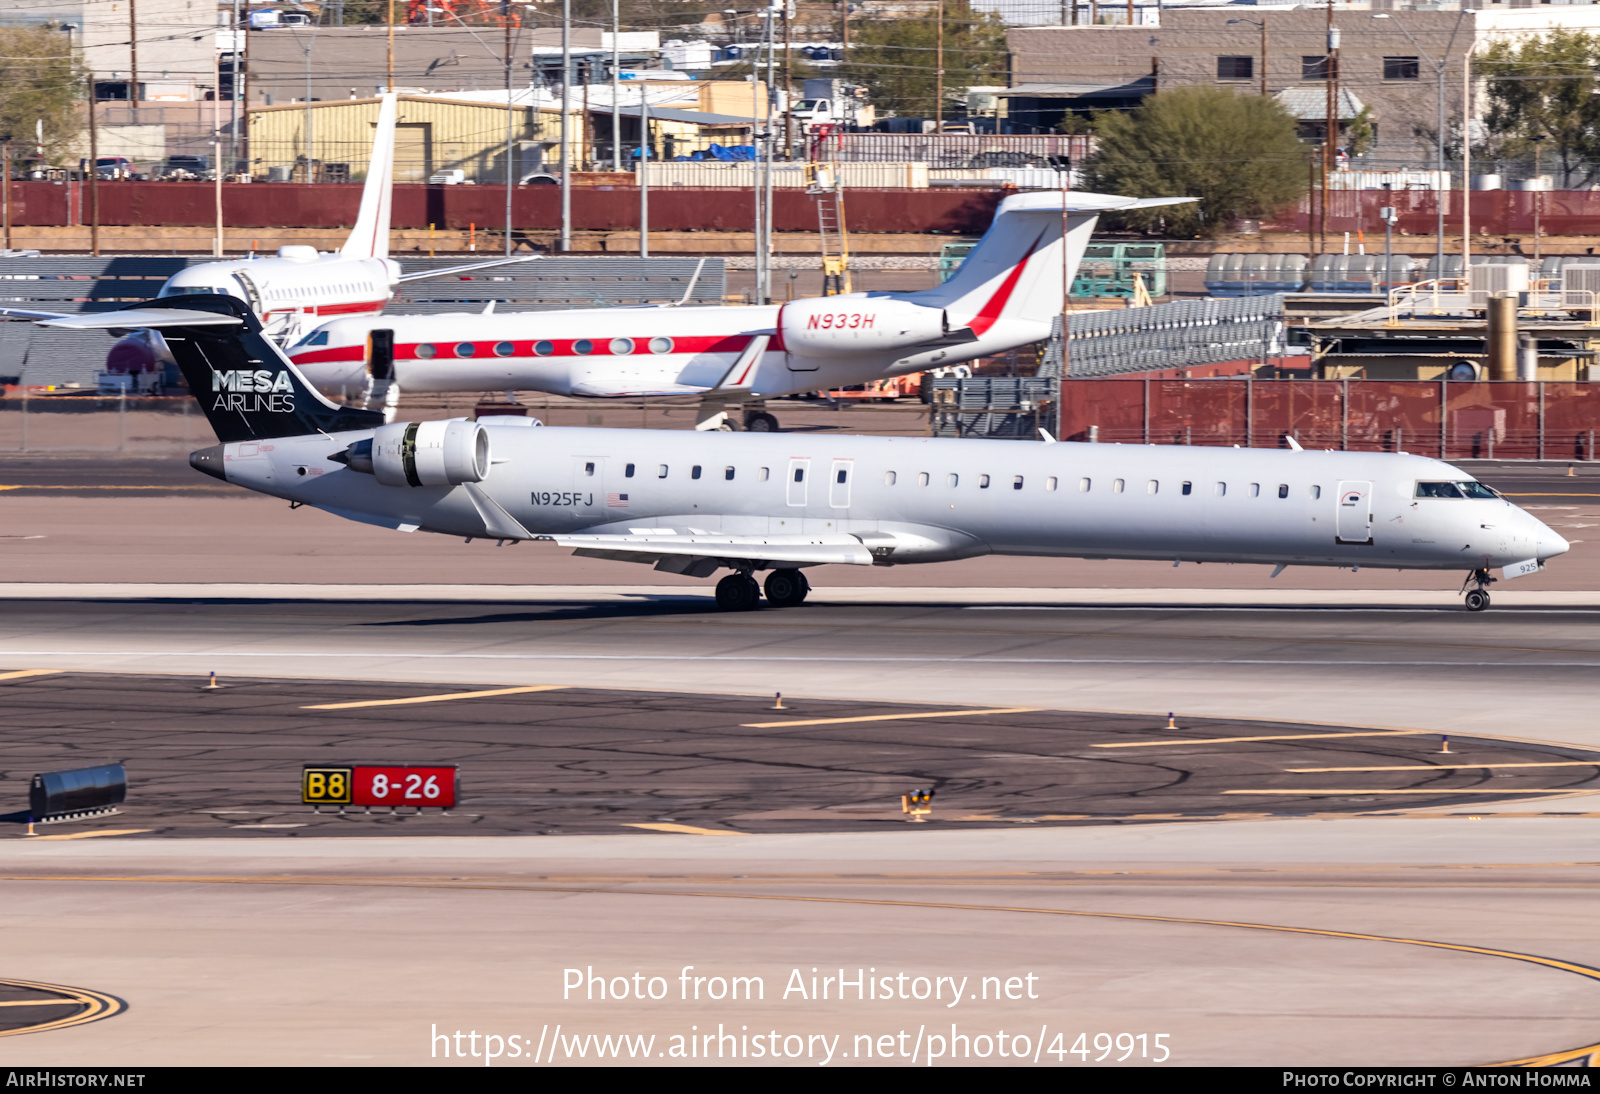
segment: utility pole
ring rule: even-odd
[[[621,166],[620,87],[620,23],[619,0],[612,0],[612,69],[611,74],[612,108],[611,126],[612,140],[612,172],[620,172]]]
[[[130,63],[131,77],[128,96],[135,122],[137,120],[139,93],[137,10],[136,6],[137,0],[128,0],[129,5],[130,48]]]
[[[386,18],[387,28],[387,82],[386,89],[388,93],[393,93],[395,89],[394,41],[395,24],[394,19],[394,0],[387,0],[387,14]]]
[[[0,146],[3,146],[3,166],[0,170],[3,175],[3,189],[0,193],[0,217],[3,217],[3,247],[9,251],[12,247],[10,200],[12,189],[11,174],[11,134],[0,135]]]
[[[92,255],[99,257],[99,240],[98,161],[95,82],[92,72],[88,78],[89,140],[90,145],[89,166],[89,176],[91,219],[90,246]]]
[[[936,60],[935,133],[942,133],[943,91],[943,75],[944,71],[943,56],[944,30],[944,0],[938,0],[937,11]]]
[[[793,117],[792,113],[794,98],[793,89],[790,13],[794,0],[783,0],[783,28],[785,52],[784,57],[784,88],[786,95],[786,108],[784,112],[786,159],[792,159],[794,155]]]
[[[560,253],[568,253],[571,248],[571,170],[569,109],[571,69],[571,0],[563,0],[561,39],[562,70],[561,74],[560,135],[561,150],[560,155],[561,219],[559,246]]]
[[[514,156],[515,116],[513,101],[513,41],[511,21],[511,0],[501,0],[501,11],[504,33],[505,86],[507,101],[506,136],[505,225],[503,256],[510,258],[513,251],[513,195],[519,172]]]
[[[1471,49],[1470,44],[1463,56],[1463,122],[1462,126],[1463,150],[1462,273],[1463,280],[1470,274],[1471,246],[1470,221],[1471,217],[1470,202],[1471,189],[1470,170],[1470,121],[1472,101],[1470,77]],[[1439,277],[1443,277],[1442,262],[1441,267],[1437,272]]]
[[[1327,214],[1330,184],[1330,175],[1337,158],[1339,110],[1336,70],[1338,61],[1339,33],[1333,22],[1333,0],[1328,0],[1326,8],[1326,52],[1324,66],[1325,92],[1325,138],[1322,150],[1321,213],[1321,230],[1318,253],[1326,253],[1327,241]]]
[[[1268,38],[1267,21],[1263,12],[1263,18],[1260,22],[1260,61],[1261,65],[1260,82],[1260,94],[1263,98],[1268,96]]]
[[[638,179],[640,194],[640,219],[639,258],[649,258],[648,164],[651,148],[649,132],[648,95],[647,85],[641,80],[640,123],[640,138],[638,170]]]
[[[240,147],[239,143],[241,55],[239,38],[240,34],[240,0],[233,0],[233,14],[230,43],[231,71],[232,77],[230,83],[230,153],[229,174],[236,174]]]

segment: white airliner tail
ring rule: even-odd
[[[354,228],[340,251],[341,256],[347,258],[387,258],[391,215],[397,97],[393,92],[383,95],[358,217]]]
[[[1046,324],[1062,311],[1066,286],[1076,274],[1099,213],[1187,202],[1193,198],[1142,199],[1075,192],[1035,192],[1010,196],[1002,202],[988,231],[949,281],[934,289],[905,295],[907,299],[926,306],[946,308],[951,329],[967,327],[979,338],[1006,319]]]

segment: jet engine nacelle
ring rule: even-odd
[[[945,310],[893,299],[851,295],[798,301],[786,304],[782,310],[781,331],[785,349],[804,355],[826,357],[906,349],[942,339],[949,331]]]
[[[483,481],[490,467],[488,432],[478,423],[459,420],[391,424],[375,429],[370,450],[372,471],[380,483],[391,486],[451,486]]]

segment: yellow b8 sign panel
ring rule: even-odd
[[[302,804],[350,804],[352,800],[352,769],[348,767],[318,767],[306,766],[302,773]]]

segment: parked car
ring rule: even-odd
[[[118,156],[102,156],[95,159],[96,174],[103,180],[146,179],[147,175],[139,172],[131,160]],[[86,175],[88,160],[80,160],[80,171]]]
[[[156,177],[160,179],[180,181],[212,180],[215,176],[209,161],[209,157],[201,155],[170,155],[162,166],[155,171]]]

